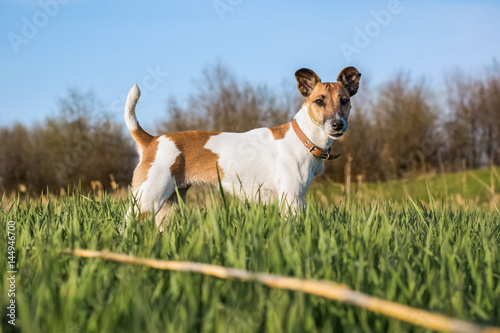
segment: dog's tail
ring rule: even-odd
[[[140,97],[140,90],[136,83],[130,90],[128,94],[126,104],[125,103],[124,115],[126,124],[134,139],[141,146],[148,143],[153,140],[154,137],[148,133],[140,126],[135,113],[135,108]]]

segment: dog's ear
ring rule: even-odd
[[[343,69],[339,75],[337,80],[347,89],[351,96],[355,95],[357,93],[359,86],[359,82],[361,77],[361,73],[354,67],[345,67],[347,68]]]
[[[309,96],[316,85],[322,81],[320,79],[315,72],[309,69],[303,68],[295,72],[296,81],[297,79],[298,89],[302,96],[307,97]]]

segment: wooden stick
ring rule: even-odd
[[[252,273],[241,269],[227,268],[220,266],[191,262],[169,261],[137,257],[105,251],[76,250],[66,249],[64,253],[87,258],[96,257],[123,263],[142,265],[157,269],[199,273],[224,279],[237,279],[243,281],[255,281],[274,288],[300,291],[354,305],[420,326],[439,331],[472,333],[500,333],[500,328],[480,326],[445,316],[377,298],[351,289],[348,286],[327,281],[315,280],[307,280],[264,273]]]

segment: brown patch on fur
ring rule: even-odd
[[[269,128],[271,131],[273,135],[275,140],[278,140],[283,139],[286,133],[289,129],[290,127],[290,123],[287,123],[285,124]]]
[[[152,217],[152,213],[150,212],[141,212],[139,216],[136,218],[140,221],[146,220],[147,219],[151,219]]]
[[[300,93],[305,97],[309,96],[312,91],[317,84],[322,82],[315,72],[311,70],[306,68],[299,69],[301,70],[296,71],[295,75],[297,82],[297,86]]]
[[[139,146],[143,149],[151,143],[155,137],[154,137],[145,131],[144,130],[139,124],[138,128],[130,132],[133,138]]]
[[[185,187],[195,183],[218,183],[218,178],[217,167],[219,156],[208,149],[203,147],[211,137],[220,134],[220,132],[196,131],[181,132],[166,134],[165,136],[174,142],[176,146],[181,152],[177,157],[174,164],[169,168],[179,188]],[[221,180],[225,175],[219,165],[219,173]]]
[[[349,101],[343,106],[341,102],[342,99],[349,99],[358,91],[361,75],[355,67],[345,67],[338,76],[337,82],[329,83],[322,83],[319,77],[312,70],[304,68],[299,70],[295,73],[299,91],[306,99],[306,104],[310,118],[317,125],[323,124],[327,119],[336,118],[337,115],[343,118],[347,121],[351,106]],[[315,101],[318,99],[322,101],[319,106]]]
[[[132,134],[137,143],[141,146],[142,152],[141,160],[139,164],[134,171],[132,185],[134,189],[138,189],[147,179],[147,176],[150,168],[156,157],[157,152],[158,148],[158,144],[157,137],[150,136],[151,138],[148,142],[145,137],[141,135],[141,141],[137,140],[135,134],[135,130]]]
[[[341,83],[347,90],[349,92],[351,97],[355,95],[357,92],[359,88],[359,84],[361,76],[361,74],[356,68],[351,66],[352,67],[347,67],[342,70],[338,77],[337,81]]]
[[[307,108],[312,121],[317,125],[324,123],[326,119],[333,118],[337,114],[347,119],[350,111],[350,102],[343,106],[341,103],[341,98],[349,98],[350,96],[346,88],[339,82],[333,83],[318,83],[306,100]],[[314,102],[319,99],[323,100],[324,104],[323,106],[318,105]]]

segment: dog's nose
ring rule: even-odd
[[[338,131],[342,130],[344,126],[343,121],[334,121],[333,123],[332,121],[332,126],[333,130]]]

